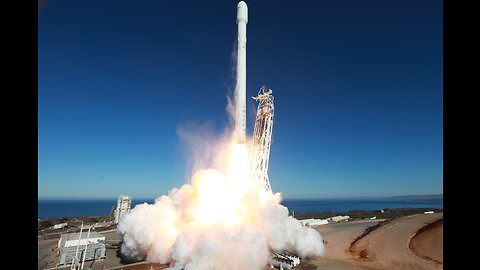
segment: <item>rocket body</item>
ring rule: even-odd
[[[248,9],[246,4],[244,1],[240,1],[237,6],[237,24],[238,28],[237,61],[236,77],[235,100],[235,134],[237,142],[244,143],[246,140],[246,26],[248,22]]]

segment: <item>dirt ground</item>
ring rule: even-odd
[[[420,230],[412,239],[410,243],[410,248],[419,256],[423,258],[437,262],[443,264],[443,219],[428,225]]]
[[[373,220],[357,221],[324,225],[316,227],[326,242],[326,256],[303,259],[297,270],[316,270],[325,269],[334,270],[385,269],[412,270],[419,269],[442,269],[442,260],[437,263],[415,254],[409,247],[410,240],[416,238],[415,243],[419,253],[434,258],[443,257],[443,245],[438,244],[443,240],[443,226],[436,225],[413,237],[421,228],[443,218],[443,213],[418,214],[397,218],[385,223],[359,240],[351,247],[351,243],[367,228],[375,225],[384,220]]]
[[[357,221],[338,223],[332,223],[315,227],[316,230],[321,234],[323,239],[326,243],[326,252],[325,256],[321,257],[308,258],[302,259],[300,264],[298,267],[299,270],[315,270],[319,269],[338,270],[355,270],[368,269],[370,268],[362,267],[351,261],[351,257],[349,251],[350,243],[354,241],[356,237],[369,227],[376,225],[383,220],[362,220]]]
[[[376,225],[385,220],[378,219],[374,220],[362,220],[330,224],[314,227],[322,236],[326,244],[326,255],[321,257],[303,258],[297,270],[318,270],[322,269],[335,270],[342,270],[405,269],[443,269],[443,212],[434,214],[418,214],[401,217],[391,220],[365,236],[352,245],[350,244],[368,228]],[[44,240],[38,242],[38,268],[43,270],[55,267],[59,257],[55,253],[55,247],[58,243],[58,239]],[[124,268],[116,249],[107,249],[107,259],[87,263],[85,264],[95,270],[99,269]],[[115,231],[103,233],[108,241],[121,239]],[[150,267],[154,265],[144,262],[130,269],[144,269],[144,267]],[[164,265],[155,265],[155,268],[162,269]]]
[[[395,269],[404,270],[427,269],[441,269],[442,265],[427,260],[416,255],[409,247],[410,240],[420,228],[443,217],[443,213],[437,214],[420,214],[403,217],[396,219],[372,232],[357,242],[351,249],[351,261],[357,265],[375,269]]]

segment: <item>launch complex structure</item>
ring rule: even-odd
[[[266,191],[272,192],[268,175],[268,171],[273,124],[274,112],[274,98],[271,90],[264,85],[260,89],[256,97],[251,97],[258,102],[258,105],[253,135],[252,149],[250,159],[250,167],[249,176],[257,183],[261,184]],[[237,6],[237,22],[238,30],[236,83],[235,94],[235,123],[234,138],[239,143],[246,143],[246,40],[246,26],[248,22],[248,7],[244,1],[240,1]],[[278,267],[280,270],[293,268],[300,264],[300,257],[286,250],[279,252],[271,251],[269,257],[269,264],[271,268]]]
[[[268,175],[268,170],[273,123],[274,109],[274,99],[271,88],[267,91],[267,87],[263,86],[259,91],[258,95],[252,98],[259,102],[257,110],[256,118],[253,136],[253,149],[251,159],[251,178],[263,184],[263,186],[267,191],[271,191],[271,187]]]
[[[273,122],[274,110],[272,91],[264,85],[259,91],[257,96],[252,98],[259,102],[254,129],[252,150],[250,159],[251,161],[249,174],[252,179],[262,184],[267,191],[271,191],[271,188],[268,176],[268,169]],[[235,126],[234,135],[238,143],[246,143],[246,40],[246,28],[248,21],[248,8],[245,2],[240,1],[237,6],[237,23],[238,29],[236,83],[235,94]]]

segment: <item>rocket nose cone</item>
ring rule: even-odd
[[[239,7],[247,8],[247,4],[243,1],[240,1],[237,6],[237,7],[241,8]]]
[[[244,1],[240,1],[237,6],[237,23],[241,21],[247,23],[248,21],[248,9],[247,5]]]

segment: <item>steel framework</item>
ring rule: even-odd
[[[253,145],[251,169],[252,178],[257,181],[261,182],[267,191],[271,191],[271,187],[268,176],[268,170],[270,150],[274,112],[274,98],[272,94],[272,90],[267,88],[265,85],[260,88],[257,97],[251,97],[259,103],[256,118],[253,137]]]

